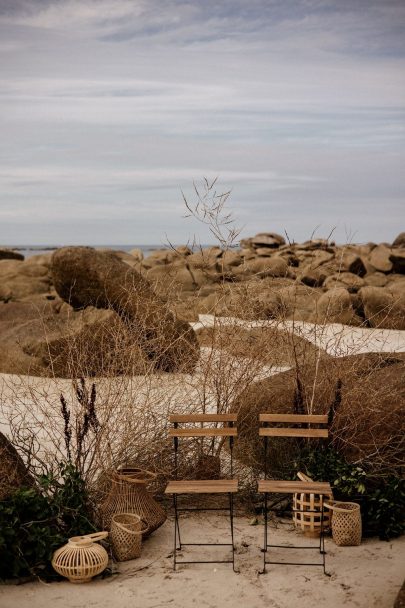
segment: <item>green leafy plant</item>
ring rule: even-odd
[[[393,476],[382,482],[366,499],[364,511],[365,519],[365,523],[368,529],[379,535],[380,539],[385,540],[399,536],[405,532],[405,480]]]
[[[75,467],[69,463],[60,463],[58,477],[51,475],[40,478],[36,488],[20,488],[5,500],[0,502],[0,579],[33,576],[41,576],[47,578],[54,576],[50,564],[53,552],[66,541],[69,536],[85,534],[95,529],[91,520],[91,511],[84,483]]]

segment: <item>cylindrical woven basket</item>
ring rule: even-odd
[[[134,513],[140,516],[147,524],[148,528],[143,534],[143,537],[145,537],[162,525],[166,519],[166,514],[162,507],[155,501],[151,493],[147,491],[146,484],[156,479],[156,474],[137,468],[136,467],[120,467],[113,474],[111,479],[112,483],[111,489],[109,494],[101,509],[103,527],[109,530],[111,526],[111,521],[114,514],[119,513]]]
[[[321,499],[321,495],[312,493],[297,493],[293,495],[293,519],[295,528],[301,530],[307,537],[315,537],[319,536],[321,529],[321,523],[324,531],[330,528],[331,518],[330,510],[326,510],[323,502],[323,516],[321,510],[322,502],[326,499],[333,499],[333,496],[328,494]],[[299,471],[297,475],[301,481],[310,482],[314,481],[310,477]],[[317,511],[315,512],[307,512],[309,511]]]
[[[134,559],[140,557],[142,546],[142,535],[147,532],[147,526],[140,516],[133,513],[120,513],[113,516],[111,525],[110,538],[112,549],[114,556],[118,561],[124,561]]]
[[[359,504],[350,502],[332,501],[327,501],[324,506],[332,511],[332,537],[337,546],[357,546],[361,544],[362,530],[362,524]]]
[[[52,565],[57,573],[67,578],[73,583],[83,583],[90,582],[93,577],[99,574],[107,567],[108,561],[108,555],[106,550],[96,542],[107,537],[109,532],[105,531],[82,536],[71,537],[66,545],[56,550],[52,559]]]

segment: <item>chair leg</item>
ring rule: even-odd
[[[235,555],[234,534],[234,523],[233,502],[233,494],[229,492],[229,500],[230,522],[231,533],[232,551],[232,560],[233,570],[235,573],[239,573],[239,571],[235,569]]]
[[[179,524],[177,504],[177,496],[173,493],[173,503],[175,516],[174,529],[174,537],[173,560],[173,570],[176,571],[176,564],[177,550],[181,548],[181,541]],[[179,547],[177,547],[177,534],[179,541]]]
[[[267,496],[267,493],[264,493],[264,536],[263,557],[263,570],[258,573],[262,574],[266,573],[266,557],[268,542],[268,538],[267,534],[268,534],[267,528],[268,522]]]

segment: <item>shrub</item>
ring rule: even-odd
[[[41,576],[47,578],[55,577],[50,565],[53,552],[71,536],[84,534],[94,530],[92,523],[88,500],[83,481],[78,472],[71,464],[61,463],[59,467],[60,476],[58,479],[52,476],[42,477],[36,488],[20,488],[5,500],[0,502],[0,579],[33,576]]]

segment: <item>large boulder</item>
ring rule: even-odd
[[[346,324],[351,325],[359,325],[363,322],[356,314],[352,304],[352,300],[349,292],[344,287],[338,287],[328,291],[321,296],[317,302],[317,309],[312,321],[316,322],[325,323],[329,322]]]
[[[1,247],[0,250],[0,260],[11,260],[9,259],[23,261],[25,256],[18,252],[8,248],[5,248]]]
[[[241,247],[252,249],[264,248],[270,248],[275,249],[285,244],[285,239],[281,235],[274,233],[260,233],[255,236],[241,241]]]
[[[52,274],[55,289],[61,298],[76,308],[92,306],[114,310],[128,326],[138,328],[139,344],[158,370],[166,371],[192,370],[199,356],[197,340],[194,333],[188,324],[177,319],[162,300],[153,291],[148,281],[136,271],[121,261],[112,252],[98,252],[89,247],[68,247],[57,250],[52,256]]]
[[[0,301],[14,301],[23,299],[29,297],[50,292],[50,283],[49,268],[35,260],[20,261],[15,259],[4,259],[0,261]]]
[[[237,270],[243,271],[263,277],[284,277],[289,276],[289,268],[287,262],[282,257],[274,256],[272,257],[257,257],[246,262],[243,267],[239,266]]]
[[[405,232],[401,232],[395,239],[392,244],[393,247],[401,247],[405,248]]]
[[[370,264],[379,272],[387,273],[391,272],[393,267],[392,261],[390,260],[391,250],[383,244],[382,244],[375,247],[372,251],[369,257]]]
[[[15,448],[3,433],[0,432],[0,500],[4,500],[20,487],[29,487],[34,485],[34,481],[32,477],[29,473],[22,459]]]
[[[392,263],[394,273],[403,274],[405,274],[405,249],[399,249],[399,250],[392,253],[389,258]]]
[[[350,462],[364,461],[372,472],[392,470],[399,472],[404,456],[403,440],[405,413],[405,360],[403,356],[389,353],[379,354],[370,353],[339,358],[316,358],[309,363],[301,363],[295,368],[255,383],[241,393],[233,403],[232,410],[238,413],[238,441],[236,446],[237,456],[245,463],[261,470],[263,466],[263,440],[258,435],[258,414],[263,413],[297,413],[331,414],[331,440]],[[273,439],[269,444],[269,471],[275,475],[292,474],[296,466],[294,461],[302,445],[299,440]]]
[[[395,296],[385,288],[368,286],[363,288],[358,292],[362,302],[364,310],[364,315],[370,326],[375,327],[391,329],[405,329],[405,298],[400,294]]]

